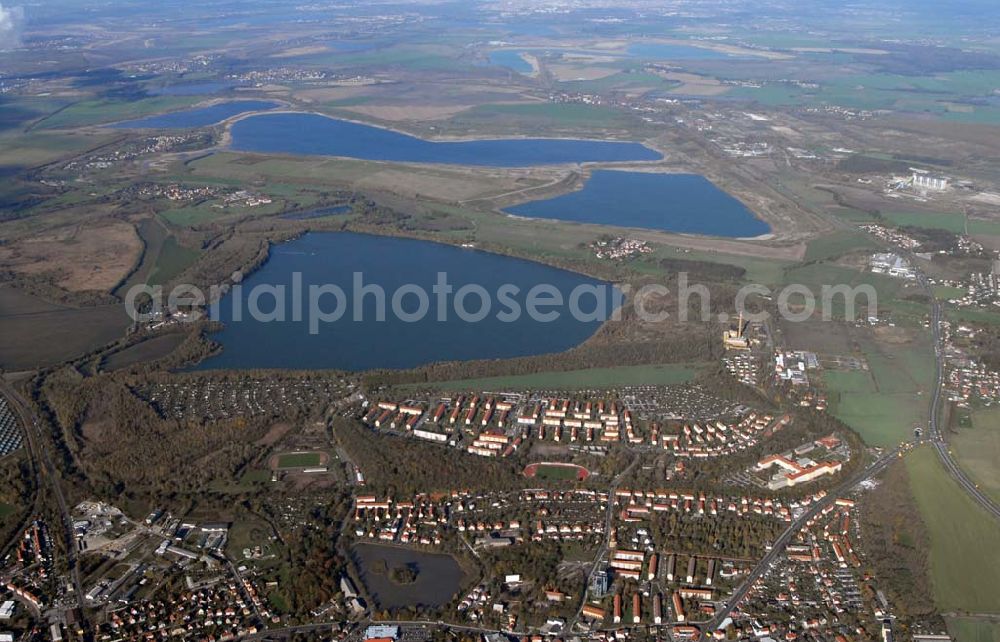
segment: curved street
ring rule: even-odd
[[[941,306],[924,274],[918,272],[918,279],[931,300],[931,316],[930,323],[934,346],[936,364],[935,381],[932,395],[928,427],[929,437],[939,458],[949,474],[970,497],[995,518],[1000,520],[1000,506],[980,490],[955,461],[939,424],[944,376],[944,347],[941,335],[941,327],[942,315]]]
[[[803,528],[808,522],[841,497],[848,493],[863,481],[883,471],[895,459],[902,455],[904,449],[900,447],[883,455],[865,469],[847,481],[829,491],[825,497],[812,505],[805,512],[792,522],[773,544],[767,554],[762,558],[727,602],[708,623],[704,623],[699,626],[705,634],[709,634],[717,629],[722,622],[732,613],[757,582],[778,559],[795,534]]]
[[[955,461],[941,430],[939,420],[943,396],[944,370],[944,347],[941,334],[942,310],[924,273],[918,272],[918,281],[925,290],[931,302],[930,324],[935,354],[935,377],[931,398],[928,422],[928,438],[948,473],[965,492],[994,518],[1000,519],[1000,506],[980,490]],[[817,503],[790,525],[776,541],[769,552],[757,565],[744,582],[712,620],[700,626],[705,633],[711,633],[729,616],[755,584],[778,558],[793,536],[812,518],[839,496],[850,490],[863,480],[884,470],[892,459],[902,455],[903,451],[902,446],[883,456],[856,477],[835,489],[821,502]]]

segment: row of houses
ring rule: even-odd
[[[682,588],[668,593],[666,599],[661,592],[654,592],[647,597],[638,591],[633,592],[627,598],[620,591],[612,596],[610,612],[599,604],[589,603],[584,605],[580,615],[595,624],[616,625],[624,624],[633,625],[649,624],[657,626],[673,623],[682,624],[687,621],[692,610],[708,616],[714,615],[713,592],[709,590],[691,588],[687,589]],[[689,629],[699,630],[689,626],[676,627],[682,634]]]
[[[539,489],[527,489],[518,491],[486,493],[455,492],[440,496],[418,495],[410,499],[380,498],[374,495],[361,495],[356,498],[353,516],[354,534],[360,538],[407,544],[440,545],[445,531],[449,529],[477,537],[477,543],[484,546],[502,546],[531,541],[598,541],[603,537],[604,523],[599,517],[605,509],[608,499],[607,493],[581,489],[558,491]]]
[[[376,429],[402,432],[418,438],[459,447],[470,453],[486,457],[509,457],[531,439],[560,443],[602,446],[618,443],[665,448],[682,457],[715,457],[739,452],[756,445],[762,433],[769,434],[791,420],[785,416],[780,425],[772,425],[776,418],[763,413],[749,412],[733,420],[720,420],[667,426],[654,422],[640,424],[635,418],[634,413],[617,400],[556,398],[526,401],[521,394],[447,397],[434,405],[416,401],[403,402],[379,401],[368,407],[362,416],[362,422]]]
[[[885,617],[886,605],[879,606],[877,612],[865,608],[868,595],[879,593],[872,585],[867,591],[862,590],[862,583],[872,584],[876,580],[861,571],[862,563],[853,547],[852,540],[856,535],[857,527],[853,518],[856,503],[850,498],[838,498],[799,530],[785,550],[784,560],[754,584],[735,616],[734,628],[760,638],[764,637],[794,639],[811,636],[811,632],[832,632],[845,641],[849,635],[870,639],[878,618]],[[775,619],[767,616],[776,609],[792,613],[796,617]],[[871,621],[872,625],[859,627],[855,623],[858,619]]]
[[[769,516],[789,523],[792,519],[791,507],[795,502],[787,504],[778,499],[753,497],[746,495],[737,497],[706,494],[705,492],[648,491],[620,489],[615,492],[614,500],[616,505],[621,507],[620,516],[624,522],[640,521],[651,513],[672,511],[689,514],[716,516],[724,512],[742,516],[751,515]]]
[[[778,417],[765,413],[751,411],[735,422],[716,421],[683,425],[678,433],[654,434],[654,442],[678,457],[700,459],[720,457],[739,453],[755,446],[759,443],[790,424],[792,420],[790,414]]]
[[[97,636],[98,640],[144,640],[158,638],[191,638],[224,640],[256,634],[263,624],[258,618],[253,604],[249,603],[234,580],[157,599],[149,600],[109,612],[105,621],[98,626]],[[261,610],[261,617],[268,618],[270,614],[259,600],[257,605]]]

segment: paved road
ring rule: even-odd
[[[25,441],[30,456],[48,484],[57,503],[62,521],[62,525],[51,525],[52,531],[61,530],[67,552],[67,561],[76,595],[77,604],[82,615],[84,607],[84,596],[77,559],[77,545],[74,535],[72,518],[61,485],[61,475],[52,462],[48,449],[44,445],[46,438],[42,426],[29,403],[13,388],[0,379],[0,393],[4,394],[12,408],[19,416],[24,432]],[[43,489],[39,486],[38,491],[40,496]],[[81,623],[87,630],[86,621]]]
[[[934,345],[936,364],[935,382],[932,394],[930,414],[928,423],[929,435],[939,458],[950,475],[966,493],[995,518],[1000,520],[1000,506],[982,492],[958,465],[952,456],[939,424],[940,411],[944,378],[944,346],[941,334],[941,326],[942,315],[940,302],[936,298],[925,275],[918,273],[918,280],[930,298],[931,302],[931,329]]]
[[[955,462],[941,431],[939,422],[944,378],[944,353],[940,327],[942,316],[940,303],[934,296],[930,285],[925,276],[918,272],[918,280],[931,299],[931,328],[934,345],[936,366],[935,378],[931,399],[928,423],[928,436],[943,465],[960,487],[993,516],[1000,520],[1000,506],[980,491]],[[780,536],[766,556],[761,560],[738,590],[733,595],[727,603],[703,629],[707,632],[714,631],[719,625],[738,605],[756,582],[778,558],[795,533],[803,527],[805,523],[838,497],[865,479],[883,470],[893,458],[897,457],[901,452],[898,448],[878,460],[858,476],[834,490],[821,502],[815,505],[797,520]]]
[[[786,529],[728,602],[709,623],[700,625],[704,632],[711,633],[731,613],[770,566],[781,554],[785,547],[802,527],[825,508],[866,479],[881,472],[902,453],[900,448],[884,455],[863,471],[829,492],[827,496],[815,503]],[[259,640],[271,637],[282,637],[297,633],[317,631],[330,626],[330,622],[263,631],[243,638],[249,640]],[[371,623],[405,625],[446,626],[450,629],[481,633],[498,632],[494,629],[434,621],[380,621]],[[615,479],[609,494],[608,521],[613,517],[614,505],[614,493],[620,481],[637,463],[637,459]],[[607,529],[605,541],[596,557],[587,584],[607,550],[610,528]],[[577,616],[567,623],[564,631],[571,631],[580,615],[578,609]],[[528,635],[527,632],[507,631],[516,635]],[[586,586],[581,607],[586,603]]]
[[[9,388],[0,378],[0,393],[7,399],[8,407],[17,417],[19,425],[22,426],[25,447],[34,478],[34,497],[31,508],[26,512],[22,521],[12,533],[10,538],[0,549],[0,559],[6,558],[21,541],[23,533],[28,527],[33,519],[40,513],[43,495],[41,474],[32,436],[27,429],[28,423],[31,419],[30,415],[25,413],[24,408],[13,395]]]
[[[605,519],[603,543],[597,552],[586,579],[580,604],[573,618],[568,621],[565,628],[566,631],[572,631],[581,617],[583,608],[586,604],[590,584],[609,548],[615,505],[615,494],[621,482],[634,468],[640,461],[641,456],[637,455],[633,458],[632,462],[613,479],[608,491],[608,504]]]
[[[498,629],[451,623],[442,621],[412,620],[402,620],[398,621],[390,620],[363,620],[353,624],[351,633],[347,636],[346,640],[360,639],[360,635],[352,635],[360,633],[362,628],[371,625],[381,625],[407,627],[446,627],[451,630],[483,634],[502,632]],[[325,623],[309,624],[261,631],[255,634],[244,636],[242,640],[261,640],[278,637],[287,637],[294,634],[319,631],[330,628],[336,622],[327,622]],[[523,637],[531,634],[526,631],[503,631],[505,633]]]
[[[898,448],[885,454],[852,478],[833,489],[821,500],[813,504],[797,519],[792,522],[773,544],[771,549],[758,563],[738,589],[734,593],[723,608],[706,624],[701,625],[703,632],[710,633],[716,630],[723,620],[727,618],[770,567],[780,556],[790,541],[810,520],[821,513],[824,509],[849,492],[863,481],[883,471],[892,461],[900,456],[902,449]]]
[[[259,621],[262,625],[266,622],[251,595],[248,591],[243,577],[232,561],[227,557],[225,561],[228,569],[236,581],[238,589],[243,596],[250,605]]]

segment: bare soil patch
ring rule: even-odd
[[[56,364],[116,340],[123,335],[129,321],[123,305],[76,308],[52,304],[32,295],[10,288],[0,288],[0,367],[13,371],[24,370]]]
[[[444,120],[473,107],[475,105],[467,104],[432,105],[376,105],[366,104],[362,105],[344,107],[349,111],[385,121],[431,121]]]
[[[276,423],[270,427],[263,437],[256,442],[256,445],[261,446],[272,446],[285,437],[292,428],[292,425],[288,423]]]
[[[0,266],[25,275],[53,274],[57,285],[69,291],[110,291],[131,271],[139,257],[142,247],[141,242],[133,226],[123,221],[112,221],[107,223],[70,226],[54,230],[44,235],[21,240],[11,246],[0,248]]]
[[[559,82],[574,81],[580,80],[585,81],[597,80],[616,74],[619,70],[614,68],[586,66],[582,65],[555,64],[553,65],[547,65],[547,69]]]
[[[314,45],[310,46],[306,46],[290,48],[271,55],[270,58],[287,58],[324,53],[331,50],[330,48],[324,45]]]

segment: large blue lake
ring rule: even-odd
[[[226,327],[212,337],[223,345],[223,352],[201,363],[197,369],[249,369],[256,368],[364,370],[378,368],[408,368],[437,361],[505,358],[565,351],[587,340],[602,323],[592,317],[577,321],[567,308],[541,307],[542,312],[560,310],[557,320],[539,321],[524,313],[512,321],[500,315],[510,309],[499,294],[501,285],[511,284],[520,289],[509,297],[525,312],[528,292],[539,284],[550,284],[568,301],[570,292],[579,285],[603,288],[608,317],[622,296],[614,286],[574,273],[533,262],[431,242],[351,233],[310,233],[290,242],[272,247],[270,260],[243,282],[241,295],[226,294],[214,316]],[[317,324],[318,334],[310,334],[308,306],[310,287],[327,284],[338,286],[345,293],[345,313],[339,320]],[[251,292],[260,285],[285,287],[285,321],[252,320],[248,312]],[[427,292],[430,307],[423,319],[408,321],[393,315],[392,297],[402,286],[415,283]],[[479,285],[491,295],[492,307],[481,321],[462,320],[455,311],[455,301],[465,285]],[[361,272],[364,286],[377,285],[385,290],[385,320],[378,320],[376,295],[366,294],[360,307],[354,308],[355,272]],[[439,320],[439,296],[432,290],[442,271],[455,291],[446,297],[444,320]],[[293,282],[300,277],[305,311],[299,321],[293,320]],[[481,296],[471,293],[463,298],[463,309],[473,314],[481,311]],[[411,293],[399,299],[402,309],[409,314],[419,312],[420,301]],[[597,307],[595,295],[582,294],[578,307],[584,312],[593,312]],[[320,309],[330,313],[338,308],[336,294],[320,298]],[[274,296],[263,294],[258,308],[266,313],[275,309]],[[242,320],[234,321],[233,301],[241,301]],[[355,309],[360,310],[360,320],[355,320]]]
[[[739,201],[700,175],[686,174],[660,174],[604,170],[594,171],[581,190],[549,199],[534,201],[507,208],[506,212],[520,216],[670,231],[675,232],[730,237],[755,237],[770,232],[770,228]]]
[[[115,128],[144,129],[195,128],[214,124],[243,113],[272,109],[281,104],[272,101],[245,100],[225,102],[205,107],[184,110],[133,120],[116,123],[110,126]]]
[[[504,67],[519,73],[531,73],[533,69],[532,65],[522,57],[521,52],[514,50],[497,50],[489,53],[489,61],[491,65]]]
[[[232,148],[240,151],[333,156],[382,161],[435,163],[503,167],[519,167],[539,165],[592,162],[646,161],[662,159],[661,154],[639,143],[567,139],[510,139],[432,142],[390,130],[314,114],[302,113],[277,113],[254,115],[234,123],[231,129]]]

